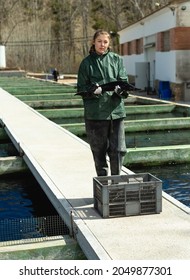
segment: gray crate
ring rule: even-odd
[[[94,177],[93,180],[94,204],[94,208],[105,218],[111,217],[124,216],[151,214],[160,213],[162,210],[162,181],[157,178],[149,173],[138,173],[138,174],[107,176]]]

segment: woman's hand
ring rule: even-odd
[[[102,93],[102,88],[99,86],[94,92],[95,95],[101,95]]]

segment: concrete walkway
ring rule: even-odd
[[[174,199],[163,193],[163,211],[159,214],[128,217],[103,219],[93,207],[93,179],[96,175],[91,152],[87,144],[69,132],[44,117],[5,91],[0,88],[0,119],[1,123],[16,147],[23,154],[23,158],[54,206],[70,228],[78,242],[88,259],[100,259],[104,260],[108,259],[119,260],[143,260],[190,259],[190,212],[189,208],[182,205]],[[132,173],[124,168],[123,172]]]

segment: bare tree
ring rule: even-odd
[[[0,42],[1,44],[5,44],[10,36],[10,33],[14,30],[15,26],[19,23],[18,22],[17,20],[13,25],[12,28],[7,36],[7,38],[4,38],[3,33],[4,25],[7,24],[8,20],[10,20],[14,9],[19,1],[20,0],[1,0],[0,3]]]
[[[51,44],[51,52],[52,62],[60,68],[64,68],[68,72],[70,72],[72,67],[72,62],[75,61],[75,47],[74,40],[77,20],[78,16],[78,12],[79,2],[74,0],[58,0],[51,3],[50,4],[53,13],[52,17],[51,26],[51,32],[52,40],[55,40],[55,44]]]
[[[88,54],[92,34],[99,28],[103,28],[110,32],[112,36],[113,49],[118,52],[118,39],[117,34],[119,30],[143,17],[171,1],[163,0],[105,0],[16,0],[0,0],[0,43],[6,44],[7,62],[8,67],[18,67],[23,68],[29,71],[48,71],[52,67],[57,67],[61,71],[69,73],[75,72],[82,58]]]
[[[81,18],[82,30],[83,44],[82,42],[83,55],[86,56],[89,50],[89,46],[88,42],[89,38],[89,30],[90,18],[91,0],[80,0],[80,12]]]

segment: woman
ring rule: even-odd
[[[120,90],[122,89],[118,86],[112,91],[103,92],[101,86],[106,83],[117,81],[128,81],[128,77],[121,58],[118,54],[111,52],[110,47],[110,37],[109,33],[103,30],[99,30],[94,34],[91,48],[88,56],[81,62],[78,73],[77,92],[83,92],[82,96],[84,104],[84,109],[85,125],[87,136],[93,155],[96,171],[98,176],[108,176],[108,166],[106,158],[108,154],[110,162],[111,175],[119,175],[126,152],[125,136],[124,119],[126,115],[125,110],[124,102],[123,98],[129,94]],[[94,87],[94,91],[92,92],[93,87]]]

